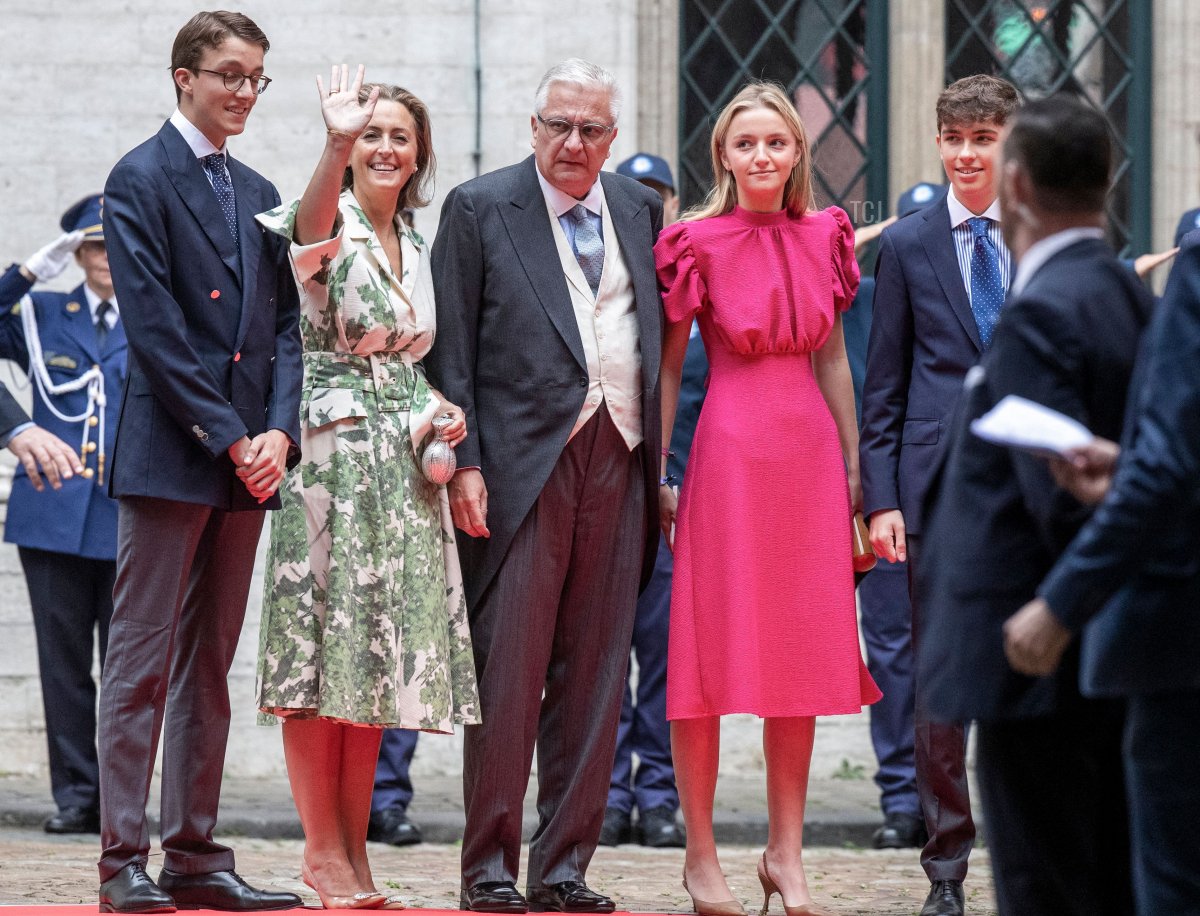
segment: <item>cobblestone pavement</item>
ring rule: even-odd
[[[876,851],[848,848],[816,847],[806,851],[806,866],[816,901],[844,916],[912,916],[919,910],[928,886],[914,850]],[[0,828],[0,905],[90,903],[96,900],[95,860],[97,852],[96,837],[50,837],[36,829]],[[589,871],[589,884],[616,898],[621,909],[653,913],[689,913],[689,902],[679,883],[683,851],[624,846],[598,851]],[[402,849],[372,843],[371,856],[377,884],[404,895],[413,907],[456,908],[459,846],[428,843]],[[239,872],[251,881],[297,892],[310,906],[318,901],[300,881],[298,869],[302,845],[298,840],[236,839]],[[760,849],[746,846],[722,846],[721,858],[733,892],[757,912],[761,898],[754,868]],[[986,850],[975,851],[967,887],[969,916],[995,916]],[[161,858],[156,849],[149,870],[156,875]],[[772,914],[782,916],[778,897],[773,901]]]

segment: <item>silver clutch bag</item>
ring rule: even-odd
[[[422,453],[421,464],[422,473],[432,484],[441,485],[448,483],[455,473],[457,465],[454,449],[442,437],[442,430],[454,420],[450,415],[446,414],[433,419],[433,437]]]

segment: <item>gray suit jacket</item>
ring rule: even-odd
[[[457,449],[459,466],[479,466],[488,488],[488,538],[459,537],[468,606],[476,604],[503,560],[515,532],[532,507],[567,442],[589,387],[582,342],[532,156],[455,188],[446,199],[431,257],[437,300],[437,333],[434,346],[424,361],[430,381],[465,412],[469,437]],[[661,197],[633,180],[603,172],[600,178],[621,250],[633,282],[639,326],[643,381],[643,457],[647,512],[643,583],[652,571],[657,545],[657,483],[660,446],[659,371],[661,352],[661,309],[652,250],[662,223]]]

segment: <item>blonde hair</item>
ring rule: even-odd
[[[811,157],[807,134],[798,113],[782,86],[774,82],[756,81],[746,85],[722,110],[714,126],[710,145],[714,178],[712,187],[702,203],[690,209],[680,217],[680,221],[698,220],[731,212],[737,204],[737,189],[733,174],[722,164],[722,150],[733,119],[742,112],[758,108],[770,109],[780,115],[796,138],[800,153],[784,187],[784,207],[792,216],[800,216],[815,208],[812,186]]]

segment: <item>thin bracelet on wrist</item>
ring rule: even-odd
[[[329,136],[341,138],[350,142],[356,141],[357,137],[346,132],[327,127],[327,135]]]

